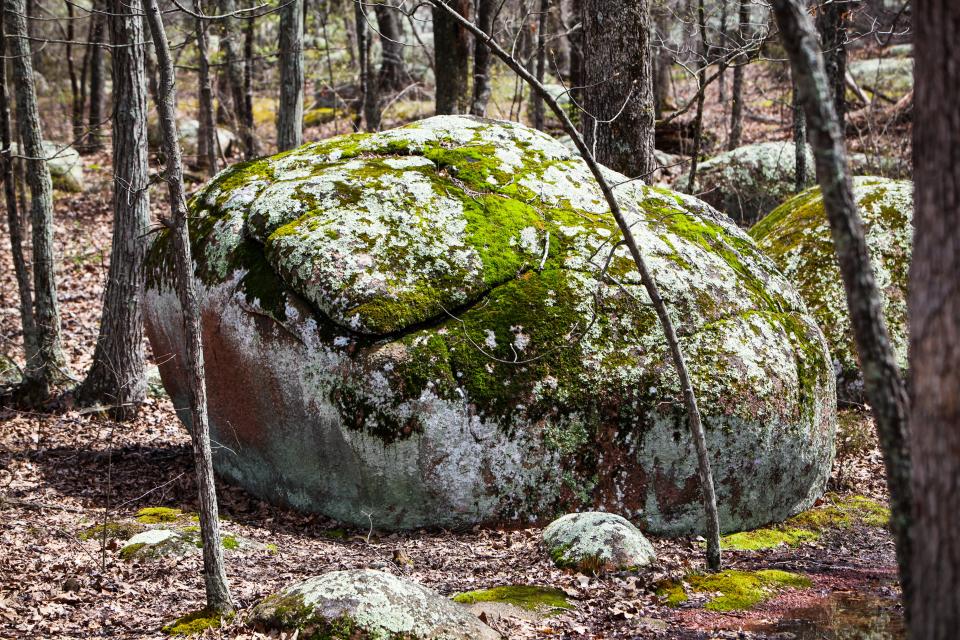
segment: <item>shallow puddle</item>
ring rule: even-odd
[[[811,606],[786,611],[780,621],[755,630],[773,635],[798,640],[900,640],[906,638],[902,613],[896,600],[865,594],[838,592],[830,595]]]

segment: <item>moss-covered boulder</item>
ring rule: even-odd
[[[597,508],[624,514],[654,533],[673,534],[697,530],[702,520],[697,469],[680,388],[653,310],[598,188],[584,164],[551,137],[520,125],[449,115],[388,131],[331,138],[280,155],[227,168],[191,200],[192,240],[199,288],[211,427],[217,472],[265,499],[368,527],[401,528],[544,520],[560,512]],[[701,404],[718,487],[721,521],[728,530],[756,527],[808,508],[822,492],[830,469],[835,418],[834,380],[823,337],[795,290],[746,234],[700,200],[632,181],[616,190],[674,318]],[[144,317],[165,386],[187,421],[182,316],[173,282],[168,234],[160,232],[151,248]]]
[[[249,616],[250,623],[261,628],[300,631],[300,637],[324,639],[357,640],[398,640],[402,638],[415,638],[419,640],[494,640],[502,636],[473,616],[466,608],[414,582],[375,570],[348,570],[331,572],[305,581],[266,598],[254,607]]]
[[[862,399],[863,389],[843,283],[835,257],[832,239],[820,189],[816,187],[788,200],[753,227],[750,233],[796,285],[827,338],[838,379],[838,392],[843,399]],[[866,237],[878,286],[883,297],[883,309],[889,335],[900,366],[906,368],[908,347],[906,294],[912,244],[913,187],[911,182],[871,177],[855,177],[854,192],[864,222]]]
[[[619,515],[600,512],[587,512],[564,515],[553,522],[543,530],[543,540],[555,564],[561,568],[573,568],[584,572],[597,573],[605,571],[628,570],[645,566],[656,560],[656,554],[651,544],[634,525]]]
[[[744,146],[720,154],[699,164],[693,192],[699,198],[730,216],[741,226],[749,227],[762,216],[794,193],[796,181],[796,150],[793,142],[766,142]],[[812,151],[806,147],[807,186],[813,185],[815,175]],[[679,178],[676,185],[685,190],[689,184],[689,172]]]
[[[907,94],[913,87],[913,57],[886,57],[860,60],[850,62],[847,68],[850,74],[868,95],[878,93],[889,99],[897,99]]]

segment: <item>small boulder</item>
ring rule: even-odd
[[[760,246],[777,264],[798,289],[827,338],[837,378],[837,391],[840,398],[858,402],[863,398],[863,386],[842,279],[835,257],[830,227],[825,213],[821,191],[816,187],[787,200],[752,228],[750,233]],[[872,177],[856,177],[853,182],[854,194],[864,222],[866,240],[883,304],[883,310],[891,344],[901,368],[906,368],[908,347],[906,294],[912,244],[913,187],[911,182]]]
[[[53,187],[58,190],[73,193],[82,193],[85,187],[82,164],[79,152],[71,146],[63,146],[54,142],[44,141],[43,146],[45,156],[47,160],[47,165],[50,171]]]
[[[198,542],[178,531],[159,528],[149,530],[136,534],[124,543],[120,550],[120,557],[126,560],[145,558],[176,557],[185,555],[198,549]]]
[[[648,565],[656,559],[656,554],[651,544],[635,526],[621,516],[603,512],[585,512],[564,515],[551,523],[543,530],[543,539],[555,564],[561,568],[572,568],[593,573],[609,570],[627,570]]]
[[[287,588],[261,601],[250,613],[250,622],[259,627],[284,630],[300,630],[302,635],[313,637],[353,638],[358,637],[374,640],[414,637],[420,640],[490,640],[501,638],[499,634],[476,618],[464,607],[414,582],[375,570],[362,569],[330,572]]]
[[[875,58],[851,62],[848,66],[848,71],[858,84],[869,94],[880,94],[888,99],[896,100],[910,92],[913,87],[913,57],[888,57],[886,58]]]
[[[736,221],[741,227],[749,227],[763,215],[795,192],[796,152],[793,142],[766,142],[743,146],[716,156],[699,164],[692,193],[702,200],[724,212]],[[815,176],[813,152],[807,147],[806,152],[807,186],[812,186]],[[689,182],[689,172],[678,179],[677,186],[682,189],[687,189]]]

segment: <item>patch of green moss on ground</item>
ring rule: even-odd
[[[235,536],[231,535],[227,535],[222,537],[222,545],[225,549],[230,550],[236,550],[241,546],[239,540]]]
[[[859,523],[866,526],[881,527],[887,526],[890,515],[889,508],[873,500],[860,495],[840,496],[829,494],[825,498],[826,504],[811,509],[801,513],[788,520],[784,525],[804,528],[814,531],[822,532],[828,529],[843,529]]]
[[[782,544],[794,547],[804,542],[812,541],[819,538],[819,533],[800,528],[774,529],[762,528],[751,531],[735,533],[721,538],[721,545],[722,549],[743,550],[759,550],[773,548]]]
[[[147,507],[138,511],[135,516],[138,521],[145,524],[155,524],[173,522],[186,515],[180,509],[165,507]]]
[[[229,620],[232,616],[224,617],[207,609],[201,609],[201,610],[189,613],[179,618],[173,622],[163,627],[163,632],[169,635],[193,635],[203,633],[206,629],[219,628],[225,620]]]
[[[104,538],[125,540],[143,531],[145,527],[138,523],[122,521],[109,521],[111,522],[97,524],[89,527],[80,532],[78,536],[81,540],[100,540]]]
[[[545,609],[572,609],[573,607],[562,590],[554,588],[531,585],[511,585],[471,591],[457,594],[452,598],[455,602],[466,604],[472,604],[480,602],[495,602],[511,604],[532,611],[537,611]]]
[[[706,602],[705,609],[713,611],[729,611],[746,610],[774,596],[779,591],[785,588],[807,588],[812,584],[809,578],[798,574],[777,570],[742,571],[736,570],[727,570],[710,574],[693,574],[686,577],[682,584],[674,581],[663,583],[657,588],[657,594],[665,598],[669,606],[678,606],[688,600],[691,593],[717,594]]]

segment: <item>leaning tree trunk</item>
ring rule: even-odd
[[[914,11],[916,79],[913,145],[915,183],[914,246],[909,285],[910,361],[913,406],[910,421],[914,507],[912,569],[914,581],[913,598],[907,603],[911,638],[928,640],[956,639],[960,625],[960,530],[957,526],[960,508],[960,328],[960,163],[956,160],[960,141],[960,68],[956,63],[956,46],[960,39],[960,7],[955,0],[916,0]]]
[[[210,442],[199,308],[193,271],[180,146],[178,140],[175,109],[175,76],[167,39],[157,0],[146,0],[146,16],[157,54],[160,80],[160,99],[157,104],[166,163],[163,178],[168,187],[170,217],[164,220],[172,241],[176,286],[183,316],[183,326],[186,343],[186,369],[190,409],[190,431],[193,447],[199,494],[201,535],[203,544],[204,575],[208,609],[225,616],[233,610],[224,564]]]
[[[705,513],[707,545],[707,565],[710,570],[718,570],[721,564],[720,529],[715,490],[704,430],[696,397],[683,354],[669,311],[649,270],[640,248],[599,163],[566,112],[558,104],[556,100],[517,59],[513,57],[494,41],[492,35],[480,30],[466,19],[452,11],[443,0],[430,0],[435,10],[442,11],[474,34],[480,46],[486,46],[534,90],[538,92],[562,125],[563,129],[571,138],[597,182],[637,269],[642,283],[654,309],[666,339],[672,361],[677,371],[686,408],[693,442],[696,451]]]
[[[104,0],[97,0],[92,4],[95,11],[91,14],[92,26],[92,31],[89,45],[90,49],[90,73],[88,127],[90,131],[84,145],[86,152],[100,151],[103,147],[103,140],[100,128],[103,120],[103,104],[105,97],[104,52],[104,33],[105,17],[102,12],[106,6]]]
[[[582,129],[587,146],[594,150],[598,162],[631,177],[648,175],[656,169],[654,157],[654,108],[650,38],[651,26],[647,0],[625,3],[615,0],[583,0],[581,17],[583,28],[582,50],[583,54],[583,86],[582,103],[586,112],[583,116]]]
[[[486,115],[487,106],[492,92],[491,77],[491,67],[492,57],[488,48],[483,46],[476,46],[473,55],[473,87],[470,112],[473,115],[482,117]],[[493,33],[493,23],[497,6],[496,0],[476,0],[476,24],[485,33]]]
[[[27,376],[33,388],[28,394],[28,401],[45,399],[49,394],[50,386],[58,377],[63,363],[60,316],[56,289],[53,226],[53,201],[51,179],[42,143],[41,123],[37,102],[30,44],[27,35],[24,0],[4,0],[4,20],[12,61],[13,79],[16,89],[17,123],[26,160],[26,180],[29,186],[31,199],[32,257],[34,288],[34,317],[37,335],[37,360],[27,363]]]
[[[380,91],[386,93],[402,91],[408,78],[403,58],[404,50],[402,24],[400,20],[400,10],[382,3],[377,3],[374,8],[378,29],[380,33],[381,55],[381,62],[377,83]]]
[[[772,7],[791,63],[800,101],[806,112],[809,138],[814,151],[817,175],[845,288],[858,355],[864,379],[866,394],[873,413],[886,467],[887,483],[891,500],[891,526],[897,546],[897,555],[905,603],[911,602],[913,582],[910,569],[911,545],[909,533],[911,505],[910,472],[911,465],[907,439],[909,400],[886,330],[880,292],[875,279],[860,217],[849,176],[843,134],[836,116],[816,32],[809,16],[794,0],[773,0]]]
[[[468,76],[471,42],[469,32],[441,8],[433,7],[433,14],[435,77],[435,106],[437,115],[466,113],[468,109]],[[471,0],[443,0],[459,15],[470,18]]]
[[[114,101],[112,147],[114,184],[113,199],[113,231],[110,262],[99,331],[93,364],[77,393],[82,402],[109,405],[115,419],[123,420],[135,417],[138,406],[146,399],[145,362],[143,338],[142,295],[144,283],[144,264],[149,217],[147,142],[147,97],[146,93],[144,35],[140,0],[112,0],[111,31],[114,46],[112,72]]]
[[[278,150],[282,151],[301,146],[303,139],[302,125],[303,121],[304,79],[303,36],[303,0],[290,0],[281,11],[279,39],[280,67],[280,100],[278,109],[277,132],[277,142]]]
[[[211,78],[207,44],[207,20],[195,17],[194,22],[197,45],[198,67],[198,83],[199,105],[196,165],[209,170],[211,174],[216,173],[219,164],[218,159],[216,137],[217,133],[214,115],[212,82]],[[200,0],[194,0],[194,12],[200,13]]]
[[[23,251],[24,232],[17,201],[12,152],[12,140],[8,89],[6,77],[6,63],[0,65],[0,143],[2,143],[2,155],[0,155],[0,177],[3,181],[11,253],[18,288],[25,360],[27,364],[38,361],[36,328],[34,318],[30,273]],[[6,42],[3,16],[0,14],[0,60],[6,60]],[[4,5],[0,5],[0,13],[5,11]]]

